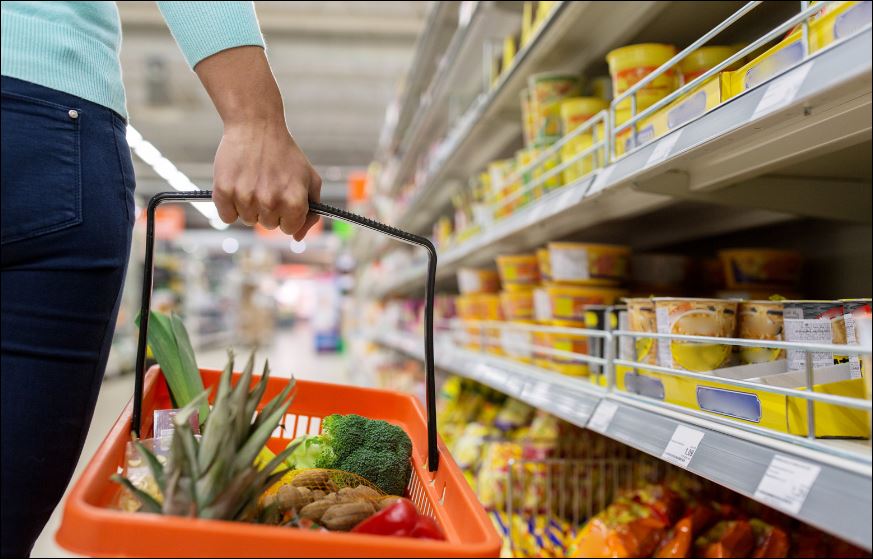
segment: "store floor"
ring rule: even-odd
[[[348,383],[348,362],[345,355],[315,353],[312,330],[306,325],[302,324],[292,329],[278,332],[270,347],[259,351],[257,363],[261,364],[264,357],[269,358],[273,376],[288,377],[292,374],[299,379],[339,383]],[[106,380],[102,386],[90,431],[74,476],[76,480],[130,398],[133,391],[133,375],[127,375]],[[58,547],[54,540],[54,535],[60,524],[63,500],[55,511],[33,549],[32,557],[78,557]],[[198,362],[201,367],[222,368],[227,360],[224,348],[198,352]],[[243,348],[235,348],[240,362],[248,358],[248,350]],[[240,368],[245,363],[237,363]]]

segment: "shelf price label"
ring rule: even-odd
[[[679,424],[676,428],[661,457],[665,460],[673,464],[683,468],[687,468],[704,436],[703,432]]]
[[[821,470],[819,466],[777,454],[773,457],[754,494],[754,498],[766,504],[793,514],[799,513],[807,497]]]
[[[679,130],[659,140],[657,140],[653,150],[648,159],[646,166],[647,167],[657,164],[665,160],[671,153],[682,133],[682,130]]]
[[[606,433],[615,415],[618,408],[618,404],[602,399],[588,421],[587,428],[601,434]]]
[[[751,118],[756,119],[768,113],[779,109],[789,104],[794,99],[803,83],[813,64],[808,63],[787,73],[771,82],[758,104]]]

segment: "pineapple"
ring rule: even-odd
[[[260,468],[256,465],[256,459],[291,404],[294,379],[255,416],[256,408],[266,389],[270,366],[266,362],[260,382],[249,392],[254,364],[254,353],[250,358],[239,381],[232,387],[231,382],[234,360],[232,351],[228,351],[229,358],[220,378],[214,405],[203,427],[202,437],[196,438],[190,425],[189,418],[207,398],[208,390],[202,393],[182,409],[174,418],[175,427],[168,460],[163,464],[147,449],[137,442],[139,450],[148,463],[163,498],[158,500],[136,487],[126,478],[116,475],[112,479],[125,486],[141,504],[141,511],[161,514],[225,520],[256,521],[259,515],[258,500],[262,493],[284,475],[288,470],[278,468],[297,446],[291,445]]]

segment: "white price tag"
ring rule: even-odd
[[[618,408],[617,404],[603,399],[592,414],[587,424],[587,428],[599,433],[605,433],[610,425]]]
[[[592,184],[585,194],[585,198],[591,196],[605,188],[615,167],[614,165],[610,165],[599,171]]]
[[[771,82],[758,104],[753,114],[752,119],[758,118],[764,115],[787,105],[793,100],[799,90],[810,70],[813,65],[808,63]]]
[[[793,514],[798,514],[821,470],[819,466],[776,454],[772,459],[754,494],[754,498],[764,503],[789,512]]]
[[[703,432],[681,425],[679,425],[674,432],[662,455],[663,459],[683,468],[687,468],[704,436]]]
[[[657,141],[646,165],[648,167],[659,163],[665,160],[669,155],[681,136],[682,130],[679,130]]]

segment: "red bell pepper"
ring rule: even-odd
[[[351,532],[370,534],[394,536],[409,536],[415,527],[419,516],[414,504],[407,499],[400,498],[386,508],[361,522],[353,528]]]
[[[419,515],[415,526],[410,535],[414,538],[422,539],[445,540],[445,537],[436,522],[431,517],[424,515]]]

